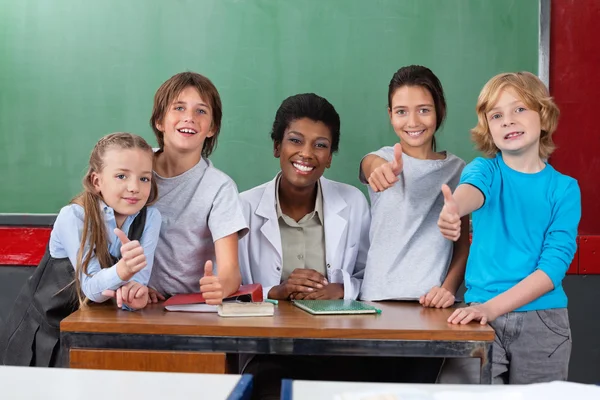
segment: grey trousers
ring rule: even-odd
[[[520,312],[511,312],[501,316],[489,324],[495,330],[495,339],[493,345],[492,376],[494,384],[525,384],[567,379],[572,342],[567,308],[554,309]],[[438,383],[479,383],[479,359],[463,359],[453,358],[445,361],[438,379]]]

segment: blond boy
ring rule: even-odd
[[[478,149],[491,158],[477,158],[464,169],[459,185],[453,194],[446,185],[442,189],[446,201],[438,222],[441,233],[450,240],[457,240],[460,235],[460,217],[473,213],[473,237],[465,278],[467,307],[456,310],[447,321],[454,324],[464,324],[474,321],[489,323],[496,333],[493,349],[492,372],[495,383],[523,384],[567,379],[568,366],[571,349],[571,336],[567,308],[567,298],[562,286],[562,281],[576,251],[577,227],[581,216],[580,191],[576,180],[558,172],[546,161],[554,149],[552,135],[556,128],[559,111],[542,82],[530,72],[498,74],[483,87],[477,103],[478,124],[471,132]],[[478,382],[478,365],[471,365],[465,360],[447,360],[440,382]]]

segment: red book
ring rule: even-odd
[[[224,299],[225,300],[235,300],[245,302],[263,302],[263,290],[261,284],[249,284],[247,285],[243,285],[234,293]],[[193,293],[191,294],[180,294],[170,297],[164,304],[165,307],[182,305],[197,304],[202,304],[206,302],[201,293]]]

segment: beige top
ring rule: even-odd
[[[279,186],[281,177],[281,173],[277,178],[275,190],[276,203],[276,207],[281,237],[283,265],[281,279],[283,281],[287,280],[292,272],[298,268],[304,268],[313,269],[327,277],[326,268],[323,207],[323,202],[320,182],[318,181],[317,195],[314,210],[297,222],[292,218],[286,215],[282,212],[279,200]]]

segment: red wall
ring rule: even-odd
[[[33,266],[38,265],[44,254],[50,235],[51,229],[39,227],[0,227],[0,265],[13,266],[17,265],[28,266]]]
[[[578,252],[571,271],[581,274],[600,273],[600,129],[599,122],[596,118],[600,113],[600,0],[552,0],[551,5],[550,55],[550,90],[562,112],[555,138],[558,148],[549,161],[560,171],[577,179],[581,190],[582,198],[582,217],[579,228],[579,241]]]
[[[551,162],[559,171],[576,178],[579,182],[582,194],[582,217],[580,228],[580,235],[600,235],[600,122],[598,118],[600,114],[600,0],[552,0],[551,5],[550,64],[550,89],[561,111],[561,116],[555,140],[559,148],[551,158]]]

